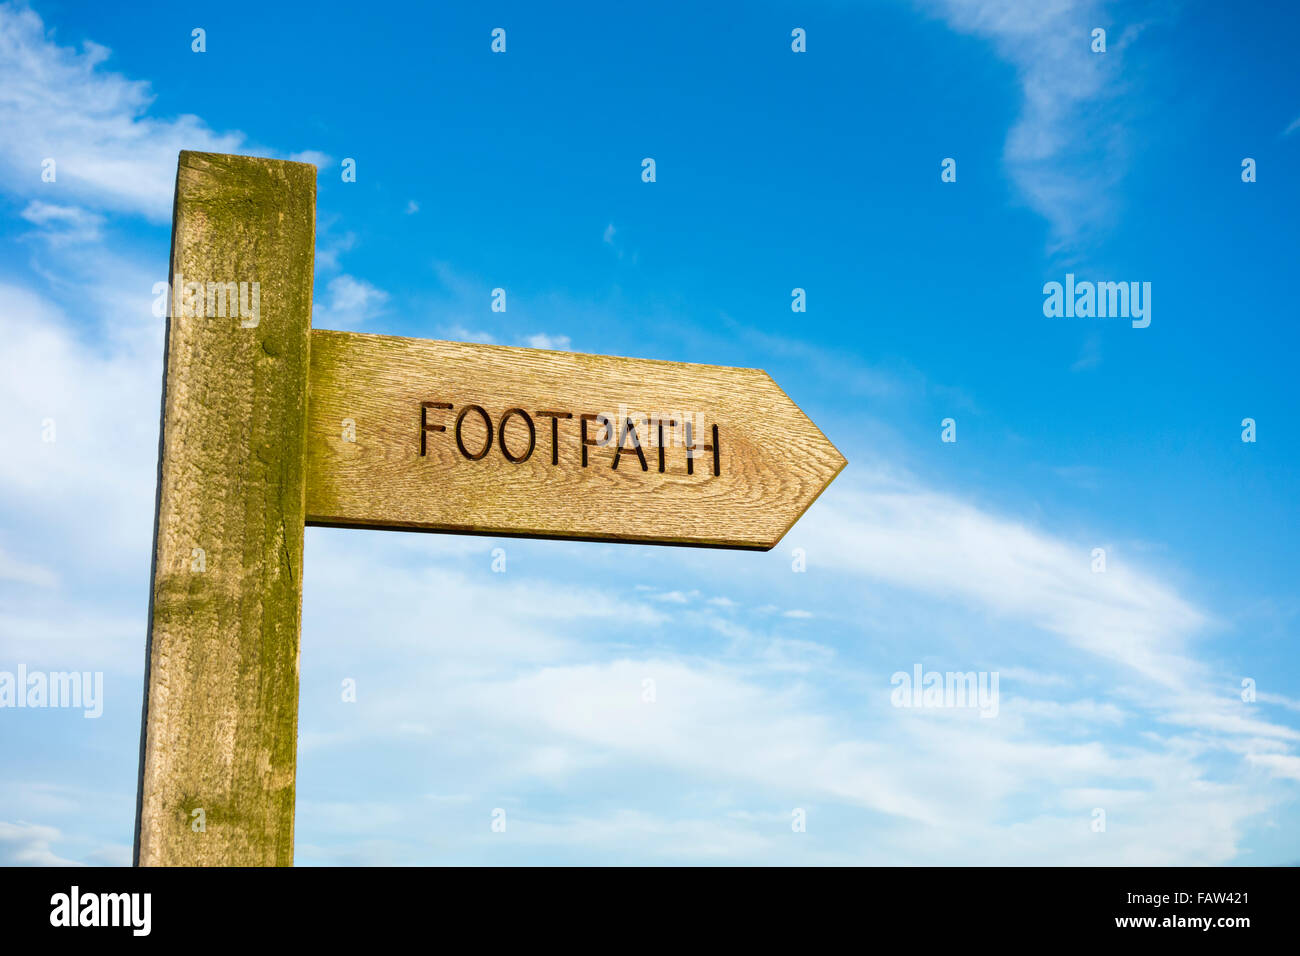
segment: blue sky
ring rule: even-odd
[[[103,670],[104,716],[89,721],[73,710],[0,710],[0,862],[127,863],[133,826],[164,323],[152,314],[153,284],[165,279],[176,152],[196,148],[318,163],[315,326],[765,368],[849,459],[849,466],[777,548],[765,554],[309,529],[306,538],[296,848],[298,863],[899,863],[1274,864],[1300,861],[1300,682],[1296,636],[1298,405],[1294,383],[1300,87],[1296,9],[1280,4],[1230,18],[1211,3],[922,2],[537,8],[535,4],[347,6],[0,4],[0,439],[0,669]],[[1044,282],[1079,280],[1151,282],[1151,323],[1043,316]],[[999,673],[999,713],[893,707],[891,674],[923,670]],[[790,311],[792,288],[807,289],[807,313]],[[492,28],[507,30],[506,53],[490,52]],[[494,287],[507,289],[508,312],[490,311]],[[943,158],[957,160],[957,182],[940,182]],[[807,30],[807,53],[790,50],[793,28]],[[1107,30],[1106,53],[1089,49],[1095,27]],[[341,181],[342,159],[356,159],[357,182]],[[642,158],[656,159],[656,182],[641,181]],[[357,703],[341,701],[342,680],[356,680]],[[956,420],[957,442],[940,441],[944,418]]]

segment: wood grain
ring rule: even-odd
[[[256,326],[245,327],[238,316],[189,316],[173,308],[167,328],[162,425],[135,856],[138,865],[287,865],[292,862],[305,476],[304,449],[310,337],[316,169],[308,164],[183,151],[179,157],[170,266],[188,282],[259,282],[260,312]]]
[[[845,459],[765,372],[759,370],[316,330],[312,334],[307,450],[307,521],[314,524],[762,549],[771,549],[845,465]],[[664,443],[664,472],[658,470],[657,428],[645,419],[654,412],[692,420],[695,444],[712,444],[713,426],[718,427],[717,475],[712,451],[702,450],[690,461],[683,446]],[[587,466],[582,466],[581,416],[599,414],[622,419],[619,432],[625,447],[614,469],[615,446],[587,446]],[[605,436],[604,424],[588,420],[589,439]],[[505,432],[507,456],[501,449],[500,421],[513,408]],[[492,442],[480,458],[487,441],[484,413],[493,424]],[[530,456],[526,417],[532,419],[535,445]],[[634,445],[640,444],[647,466],[644,471]],[[542,412],[564,412],[572,417],[555,419]],[[455,422],[463,414],[460,442]],[[561,440],[553,449],[552,428]]]

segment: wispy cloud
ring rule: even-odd
[[[54,572],[43,566],[18,560],[0,548],[0,580],[5,580],[40,588],[51,588],[57,584],[58,578]]]
[[[292,161],[312,164],[316,166],[320,169],[332,164],[333,160],[329,155],[317,150],[307,150],[289,154],[288,159]]]
[[[989,39],[998,55],[1016,68],[1022,96],[1020,116],[1008,134],[1004,155],[1010,177],[1029,206],[1049,221],[1054,248],[1076,245],[1110,223],[1115,211],[1109,198],[1113,186],[1123,174],[1127,133],[1114,104],[1122,50],[1140,33],[1141,26],[1131,27],[1118,36],[1108,36],[1107,53],[1092,52],[1090,30],[1111,25],[1099,0],[917,0],[923,8],[941,17],[955,30]]]
[[[372,319],[382,314],[389,298],[388,293],[368,282],[346,274],[333,277],[327,284],[325,296],[313,304],[313,327],[340,330],[353,330],[362,326]]]
[[[150,85],[104,68],[110,49],[88,41],[79,49],[57,45],[50,37],[39,15],[26,6],[0,3],[0,130],[0,170],[10,190],[26,197],[66,206],[77,203],[99,209],[141,214],[156,222],[166,222],[170,216],[177,155],[181,149],[247,153],[251,148],[242,132],[217,132],[193,114],[159,119],[148,114],[153,101]],[[54,159],[55,182],[42,181],[42,161]],[[310,161],[328,161],[322,153],[299,153]]]
[[[38,227],[37,234],[54,246],[72,243],[84,243],[98,241],[105,218],[76,206],[65,206],[33,200],[23,210],[20,214],[24,220]]]
[[[11,823],[0,821],[0,865],[11,866],[59,866],[80,865],[76,861],[62,858],[52,850],[52,844],[58,841],[61,835],[58,829],[52,827],[22,823]]]
[[[538,333],[525,337],[523,344],[531,348],[566,351],[571,350],[571,341],[569,336],[563,335],[552,335],[545,333]]]
[[[936,598],[959,601],[1034,627],[1034,633],[1054,635],[1090,658],[1089,668],[1113,667],[1116,696],[1128,706],[1138,706],[1156,719],[1198,730],[1263,739],[1300,741],[1299,731],[1261,718],[1238,698],[1222,693],[1214,672],[1191,653],[1192,642],[1217,623],[1212,616],[1167,584],[1138,568],[1112,565],[1102,574],[1091,571],[1089,543],[1072,543],[1012,519],[999,517],[951,496],[919,489],[904,480],[868,473],[830,496],[799,532],[800,543],[831,566]],[[1008,644],[1003,653],[1026,653]]]

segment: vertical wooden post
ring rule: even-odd
[[[159,472],[135,845],[136,865],[288,865],[292,864],[305,480],[305,446],[313,265],[316,169],[307,164],[185,151],[179,155],[171,251],[172,306],[167,327]]]

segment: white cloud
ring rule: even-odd
[[[336,271],[339,267],[339,261],[342,253],[350,251],[356,246],[357,238],[355,234],[349,231],[344,233],[336,238],[326,238],[325,234],[327,230],[325,223],[318,221],[317,238],[317,248],[315,252],[315,269],[318,276],[323,272]]]
[[[21,286],[0,283],[0,341],[0,400],[7,412],[0,419],[0,442],[7,452],[0,456],[0,485],[11,523],[39,523],[47,532],[29,543],[65,536],[84,547],[61,556],[77,563],[102,560],[103,549],[116,554],[130,541],[130,551],[147,554],[148,542],[141,543],[139,530],[152,524],[154,498],[163,323],[151,317],[148,279],[127,268],[111,286],[84,286],[85,301],[105,319],[115,312],[115,300],[133,280],[140,291],[136,315],[114,324],[109,340],[91,343],[91,329],[77,335],[60,309]],[[53,420],[53,441],[43,441],[43,422]],[[26,563],[46,563],[26,553],[16,559]]]
[[[328,282],[325,297],[313,303],[313,327],[341,330],[353,330],[381,314],[389,298],[388,293],[363,280],[344,274],[335,277]]]
[[[12,823],[0,821],[0,866],[71,866],[80,865],[75,861],[63,858],[52,850],[51,845],[62,837],[56,828],[25,823]]]
[[[1257,697],[1260,702],[1278,705],[1293,710],[1300,711],[1300,700],[1295,700],[1282,695],[1265,692],[1258,692]]]
[[[6,580],[41,588],[50,588],[55,586],[58,580],[57,575],[47,567],[17,559],[0,548],[0,580]]]
[[[98,241],[105,218],[76,206],[61,206],[33,199],[20,214],[23,219],[39,227],[38,234],[53,245],[61,245],[67,243],[82,243]]]
[[[93,320],[76,332],[60,308],[23,287],[0,283],[0,401],[8,411],[0,420],[0,496],[5,548],[0,553],[0,579],[27,585],[7,592],[0,615],[0,650],[13,659],[130,674],[139,669],[156,476],[163,323],[150,314],[150,277],[125,264],[90,252],[77,260],[88,268],[77,276],[78,299]],[[53,425],[52,441],[45,441],[47,420]]]
[[[1000,706],[1006,711],[1037,720],[1053,720],[1090,723],[1097,722],[1112,724],[1122,723],[1126,715],[1120,707],[1110,703],[1101,703],[1090,699],[1068,702],[1049,700],[1038,700],[1016,697],[1004,701]]]
[[[778,839],[790,829],[788,818],[781,818],[781,826],[768,826],[766,834],[747,821],[730,819],[721,815],[709,818],[668,819],[642,811],[623,809],[600,815],[583,815],[557,818],[536,813],[517,813],[509,818],[509,839],[513,844],[546,849],[575,845],[625,858],[629,845],[638,848],[638,858],[699,863],[770,858],[779,851]]]
[[[914,712],[888,706],[888,673],[867,673],[836,651],[849,647],[756,634],[718,617],[708,600],[688,601],[689,592],[629,587],[621,594],[654,601],[667,619],[647,629],[636,622],[646,609],[557,581],[565,600],[545,613],[552,585],[462,573],[408,572],[380,535],[361,554],[341,544],[324,558],[310,545],[306,603],[320,624],[348,617],[345,633],[312,629],[315,653],[345,653],[361,632],[384,640],[369,652],[409,645],[415,655],[393,659],[382,679],[383,698],[318,741],[336,760],[392,742],[396,726],[420,727],[432,761],[464,749],[476,762],[454,779],[474,793],[474,812],[491,793],[612,787],[621,779],[631,801],[639,772],[708,792],[741,793],[777,806],[859,807],[875,812],[837,832],[836,845],[802,859],[822,862],[1211,863],[1234,860],[1243,828],[1273,799],[1236,771],[1216,781],[1199,762],[1207,748],[1231,745],[1241,754],[1286,756],[1293,730],[1259,721],[1203,690],[1206,668],[1189,657],[1187,638],[1211,620],[1159,579],[1131,570],[1092,575],[1086,550],[963,503],[904,483],[868,484],[829,495],[805,520],[817,526],[805,544],[847,595],[887,585],[916,593],[888,598],[918,608],[954,604],[965,621],[993,617],[983,641],[1001,658],[1024,656],[1016,641],[998,636],[1000,619],[1028,623],[1035,644],[1074,676],[1096,675],[1098,692],[1072,700],[1026,696],[1070,683],[1043,668],[1009,668],[1006,675],[1028,686],[1005,696],[998,720],[963,711]],[[632,810],[649,816],[608,841],[616,859],[652,857],[645,832],[691,826],[689,809],[663,805]],[[561,852],[576,829],[623,818],[590,807],[568,823],[521,800],[531,835],[522,842]],[[768,863],[786,853],[754,829],[716,857]],[[681,631],[702,615],[726,646],[689,637],[692,650],[666,650],[655,636]],[[1196,736],[1159,738],[1137,730],[1148,717],[1196,729]],[[1110,839],[1096,839],[1088,826],[1092,806],[1111,809]],[[1132,654],[1095,634],[1114,625],[1140,646]],[[858,689],[847,706],[826,696],[845,682]],[[1263,768],[1284,779],[1291,764],[1277,759]],[[588,633],[579,629],[581,608],[601,627]],[[439,728],[458,728],[449,751]],[[657,691],[653,704],[642,697],[648,677]],[[522,665],[514,656],[527,647],[532,663]]]
[[[496,344],[496,338],[492,333],[485,330],[468,328],[462,325],[451,325],[441,330],[441,335],[448,340],[462,342],[470,342],[484,344]]]
[[[312,164],[318,167],[318,170],[324,167],[331,165],[333,161],[329,155],[317,150],[306,150],[301,152],[291,153],[287,158],[292,161]]]
[[[526,337],[524,343],[527,347],[541,349],[566,351],[571,349],[571,341],[569,336],[561,335],[552,336],[545,333],[538,333]]]
[[[1300,756],[1276,754],[1248,754],[1248,758],[1251,763],[1261,766],[1270,771],[1274,776],[1292,780],[1300,781]]]
[[[86,862],[90,866],[125,867],[132,865],[132,846],[123,844],[109,844],[87,853]]]
[[[824,564],[936,597],[955,598],[1061,636],[1080,649],[1133,670],[1160,687],[1184,689],[1200,675],[1200,669],[1183,653],[1185,639],[1206,625],[1208,616],[1167,586],[1137,570],[1111,567],[1104,575],[1090,572],[1089,546],[1067,543],[1012,519],[1002,519],[955,498],[920,489],[904,480],[864,474],[856,481],[843,483],[806,517],[799,538]]]
[[[1114,102],[1122,51],[1141,31],[1140,25],[1129,28],[1120,37],[1109,36],[1106,54],[1091,52],[1091,28],[1108,22],[1101,0],[916,0],[924,8],[943,18],[952,29],[989,39],[1000,57],[1016,67],[1022,96],[1021,112],[1007,139],[1003,154],[1012,180],[1031,208],[1049,220],[1056,245],[1067,246],[1108,225],[1114,212],[1108,193],[1124,171],[1125,127]]]
[[[77,204],[143,215],[160,224],[170,219],[178,153],[183,149],[235,153],[252,150],[241,132],[216,132],[193,114],[164,119],[147,116],[153,97],[149,85],[103,68],[111,51],[90,41],[79,50],[53,43],[39,15],[24,6],[3,3],[0,7],[0,130],[0,173],[11,190],[26,197],[67,206]],[[55,159],[56,182],[41,181],[43,159]],[[324,154],[302,153],[319,159]]]

